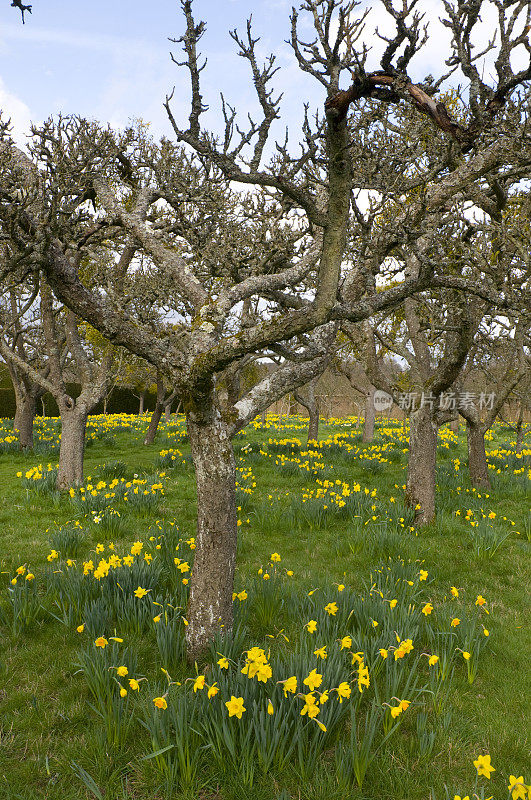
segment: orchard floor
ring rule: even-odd
[[[81,544],[74,563],[101,559],[96,544],[113,542],[116,553],[128,553],[134,541],[142,541],[147,552],[150,539],[173,526],[185,542],[195,535],[195,487],[181,420],[162,426],[152,447],[141,445],[148,418],[93,423],[94,439],[86,450],[85,475],[108,482],[111,475],[146,476],[153,505],[135,509],[116,503],[121,519],[105,531],[78,499],[35,490],[24,476],[32,466],[57,463],[56,453],[1,453],[0,564],[0,798],[7,800],[102,798],[109,800],[161,800],[172,797],[203,800],[272,799],[338,800],[342,798],[437,800],[457,796],[507,798],[510,774],[531,783],[529,699],[531,695],[529,609],[531,520],[530,516],[529,455],[517,460],[511,450],[512,431],[499,425],[487,445],[493,486],[489,492],[472,492],[466,473],[466,444],[463,428],[457,440],[443,432],[438,451],[438,521],[424,530],[412,531],[402,502],[408,448],[399,423],[380,423],[373,444],[362,445],[353,421],[332,420],[321,425],[320,438],[331,442],[316,455],[306,455],[304,420],[269,418],[265,431],[257,424],[235,440],[241,486],[236,591],[248,594],[246,610],[242,649],[259,646],[268,656],[289,659],[306,634],[308,602],[316,600],[326,628],[325,603],[342,601],[338,585],[353,597],[370,593],[371,577],[381,565],[411,562],[411,575],[427,571],[428,578],[413,588],[417,609],[429,602],[447,627],[453,615],[451,586],[458,588],[459,600],[488,632],[472,684],[461,649],[453,658],[454,677],[445,703],[424,729],[418,719],[430,690],[418,694],[419,701],[401,715],[401,728],[378,749],[360,789],[356,781],[342,782],[336,754],[338,740],[349,736],[348,725],[318,746],[312,768],[301,767],[293,757],[283,768],[247,776],[235,767],[221,768],[207,748],[189,788],[164,776],[164,754],[154,758],[152,739],[131,708],[131,729],[124,743],[113,747],[106,738],[80,663],[80,651],[88,652],[94,643],[89,633],[75,631],[85,620],[66,616],[50,586],[54,571],[67,570],[57,531],[76,518],[82,523]],[[115,629],[97,633],[122,637],[135,651],[145,703],[164,691],[160,670],[165,662],[150,629],[121,631],[119,619]],[[41,606],[27,625],[17,624],[9,590],[20,566],[17,588],[31,571]],[[188,666],[181,660],[170,673],[174,682],[211,674],[209,665]],[[496,771],[478,780],[472,760],[489,753]],[[353,513],[344,513],[331,493],[348,485]],[[176,448],[184,455],[164,468],[159,453]],[[351,446],[350,454],[332,440],[342,432]],[[48,440],[57,442],[57,423],[47,422]],[[355,664],[352,668],[352,699],[358,696]],[[187,548],[180,564],[191,562],[194,553]],[[266,586],[262,577],[270,573],[275,591]],[[324,670],[328,662],[314,658],[314,667]],[[379,628],[393,629],[386,615]],[[325,644],[314,634],[315,648]],[[303,446],[286,442],[298,437]],[[300,608],[292,598],[302,597]]]

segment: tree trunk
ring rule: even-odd
[[[261,414],[261,427],[264,428],[266,424],[266,410],[263,410]]]
[[[410,415],[410,431],[407,484],[405,500],[408,506],[415,509],[415,524],[421,526],[430,523],[435,517],[436,454],[437,442],[437,426],[433,418],[433,413],[429,406],[413,411]]]
[[[149,426],[144,440],[144,445],[148,445],[153,444],[157,432],[163,409],[163,405],[157,402],[154,410],[152,413]]]
[[[171,402],[164,407],[165,423],[169,423],[171,419]]]
[[[235,490],[236,469],[233,450],[226,427],[216,407],[202,408],[201,421],[194,419],[195,414],[187,413],[187,429],[195,471],[197,494],[197,531],[195,555],[187,619],[189,623],[186,629],[187,655],[189,661],[193,662],[204,654],[215,635],[223,627],[223,632],[230,632],[233,624],[233,602],[232,598],[237,540],[237,520]]]
[[[317,442],[319,437],[319,408],[316,402],[309,410],[308,442],[313,441]]]
[[[15,433],[20,430],[21,409],[23,400],[15,392],[15,404],[16,402],[15,410],[15,414],[13,422],[13,432]]]
[[[85,409],[74,408],[61,410],[61,435],[59,461],[57,480],[57,489],[62,492],[83,482],[83,468],[86,424],[88,415]]]
[[[288,397],[288,416],[291,417],[296,415],[297,411],[297,402],[292,394],[291,393]]]
[[[362,440],[364,442],[372,442],[374,437],[375,415],[374,396],[375,388],[371,387],[369,394],[366,395],[365,404],[365,410]]]
[[[139,409],[138,414],[141,415],[144,413],[145,392],[141,392],[139,396]]]
[[[458,434],[459,432],[459,416],[458,416],[450,422],[450,428],[453,433]]]
[[[17,403],[14,427],[19,433],[19,441],[21,449],[30,449],[34,447],[33,430],[33,424],[36,413],[36,405],[37,399],[33,394],[28,394]]]
[[[484,427],[480,424],[475,424],[466,420],[468,452],[468,466],[471,485],[477,488],[490,489],[491,485],[489,476],[485,450]]]
[[[307,385],[307,398],[295,392],[294,397],[297,402],[308,411],[309,418],[308,435],[307,442],[318,441],[319,429],[319,405],[315,394],[315,390],[317,379],[313,378]]]
[[[521,402],[516,427],[516,454],[520,454],[523,448],[524,434],[523,424],[524,410],[524,404],[525,403]]]

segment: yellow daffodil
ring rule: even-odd
[[[239,719],[241,719],[242,715],[246,710],[244,706],[244,701],[243,697],[236,698],[233,694],[230,700],[225,702],[229,715],[229,717],[235,716]]]
[[[526,800],[527,797],[531,795],[528,795],[528,787],[524,783],[523,776],[515,777],[514,775],[510,775],[509,780],[509,784],[508,789],[511,794],[512,800]]]
[[[339,698],[339,702],[342,703],[344,699],[348,699],[351,695],[351,689],[350,685],[346,682],[341,682],[336,690]]]
[[[297,676],[293,676],[279,683],[283,683],[283,688],[284,696],[286,697],[288,692],[294,695],[297,689]]]
[[[491,756],[487,754],[488,755],[479,755],[477,759],[473,761],[473,763],[477,770],[479,776],[484,776],[489,780],[492,772],[496,770],[491,765]]]
[[[318,673],[314,668],[309,674],[303,681],[304,685],[308,686],[311,692],[312,692],[322,684],[322,675]]]

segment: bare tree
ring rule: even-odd
[[[23,363],[28,364],[46,378],[50,369],[42,362],[42,351],[39,332],[36,328],[36,321],[31,311],[35,296],[31,289],[11,286],[0,301],[0,320],[2,340],[0,346],[13,386],[16,405],[13,430],[19,434],[19,441],[22,449],[29,449],[33,447],[33,426],[38,401],[45,393],[45,389],[24,370],[23,370],[6,354],[15,353]]]
[[[65,490],[82,482],[86,424],[88,415],[103,398],[112,379],[111,366],[113,355],[109,350],[97,364],[91,356],[90,349],[83,340],[78,320],[72,310],[57,308],[50,287],[42,279],[39,288],[39,322],[42,332],[42,341],[29,343],[29,338],[21,330],[21,314],[17,315],[14,322],[18,330],[14,346],[10,347],[4,337],[0,337],[0,352],[14,373],[21,376],[21,381],[27,381],[32,390],[31,399],[37,392],[41,395],[49,391],[58,405],[61,420],[61,435],[57,485],[58,490]],[[82,389],[77,397],[73,396],[67,386],[77,381]],[[30,411],[27,411],[25,437],[29,440]],[[7,325],[7,336],[11,330]]]
[[[476,112],[465,124],[453,120],[443,103],[434,100],[443,80],[414,86],[406,75],[407,65],[425,39],[419,16],[407,4],[399,14],[387,0],[382,4],[396,21],[398,35],[388,43],[380,71],[365,73],[366,48],[358,42],[365,20],[354,18],[355,4],[329,0],[307,0],[300,8],[314,26],[317,41],[305,44],[299,36],[299,12],[293,10],[291,44],[300,68],[318,82],[326,95],[325,111],[312,122],[306,109],[301,155],[294,155],[287,142],[278,143],[266,166],[271,126],[280,113],[280,99],[270,87],[276,71],[274,56],[260,65],[250,21],[244,34],[231,33],[241,55],[249,64],[262,118],[241,124],[229,102],[222,98],[225,133],[219,138],[202,129],[201,61],[197,47],[206,25],[194,21],[190,0],[181,0],[187,30],[176,42],[183,45],[193,93],[188,128],[180,127],[167,97],[166,107],[175,135],[191,156],[166,140],[157,145],[134,127],[120,134],[79,120],[49,121],[36,135],[32,162],[15,149],[4,131],[0,170],[0,210],[21,261],[45,272],[58,298],[114,342],[146,359],[172,380],[182,399],[195,469],[198,499],[198,533],[187,626],[188,657],[197,658],[222,624],[228,631],[232,624],[232,588],[236,549],[235,463],[230,438],[277,398],[307,383],[329,363],[339,319],[358,322],[391,308],[432,283],[445,287],[449,279],[441,270],[435,242],[439,223],[454,199],[477,186],[485,174],[508,167],[515,181],[531,161],[524,121],[525,95],[505,113],[496,114],[529,74],[507,72],[515,23],[504,31],[504,54],[499,62],[500,83],[495,91],[470,77]],[[165,292],[178,325],[156,338],[120,285],[109,280],[118,267],[109,270],[104,292],[97,292],[84,280],[74,254],[111,240],[118,256],[133,247],[150,262],[152,292]],[[220,403],[216,387],[225,370],[238,360],[269,351],[279,356],[279,365],[229,407]],[[387,258],[403,241],[415,256],[415,267],[398,283],[382,290],[376,280],[388,271]],[[469,42],[475,19],[468,3],[458,1],[460,31],[449,60],[471,70]],[[425,159],[414,128],[419,109],[439,127],[439,160]],[[378,191],[394,209],[393,219],[378,224],[376,208],[369,209],[370,226],[357,201],[361,189]],[[344,261],[351,223],[364,233],[354,260]],[[451,275],[450,285],[485,295],[483,284]],[[237,309],[251,297],[258,312],[252,319],[241,319]],[[248,196],[231,192],[232,182],[253,187]],[[346,72],[352,85],[342,91],[340,79]],[[493,120],[503,120],[490,139]],[[398,116],[411,127],[396,126]],[[42,170],[36,179],[34,161]]]
[[[152,413],[149,425],[144,438],[144,445],[149,445],[154,442],[162,414],[166,409],[170,409],[173,402],[177,395],[177,390],[170,388],[169,390],[165,388],[164,376],[158,370],[156,384],[157,388],[156,401],[155,407]]]
[[[507,319],[493,319],[488,326],[484,325],[471,365],[483,372],[486,378],[485,387],[478,397],[476,393],[461,393],[457,409],[466,421],[468,449],[468,466],[471,484],[478,488],[491,488],[485,449],[485,435],[500,414],[507,400],[520,385],[524,386],[530,372],[530,359],[526,352],[526,344],[529,328],[529,317],[523,313],[518,321]]]

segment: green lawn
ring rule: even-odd
[[[510,450],[511,432],[500,425],[487,445],[494,489],[486,494],[470,491],[464,465],[455,470],[455,459],[466,462],[466,439],[442,432],[439,454],[438,519],[429,529],[413,532],[402,499],[407,457],[400,424],[379,427],[374,444],[362,446],[355,428],[345,420],[322,425],[320,456],[306,456],[304,423],[294,417],[264,430],[251,428],[235,442],[242,486],[236,588],[249,596],[235,602],[239,628],[234,640],[220,639],[214,652],[237,659],[251,646],[263,647],[274,674],[265,684],[241,674],[242,662],[224,671],[214,661],[188,667],[181,658],[187,586],[173,558],[179,537],[181,562],[192,563],[193,551],[186,542],[195,534],[195,491],[182,422],[162,425],[154,446],[141,445],[147,419],[94,420],[85,471],[94,486],[103,481],[87,517],[87,502],[38,491],[23,476],[30,467],[57,463],[54,453],[0,454],[1,507],[0,696],[0,798],[71,800],[81,797],[151,800],[170,798],[260,798],[441,800],[454,795],[505,798],[510,773],[531,783],[529,760],[529,585],[529,455],[517,460]],[[326,681],[333,673],[352,687],[343,704],[333,692],[316,719],[328,720],[326,733],[299,711],[306,701],[282,692],[280,681],[303,669],[320,669]],[[290,757],[264,770],[247,755],[259,734],[242,739],[258,704],[271,696],[275,714],[263,711],[264,729],[286,716],[286,742],[298,742]],[[130,577],[152,591],[144,598],[134,598],[129,587],[112,590],[115,605],[102,607],[98,592],[112,577],[81,576],[83,562],[127,554],[135,540],[144,542]],[[129,676],[146,678],[116,708],[121,727],[113,742],[97,704],[90,690],[90,669],[118,689],[115,669],[120,662],[130,664]],[[360,788],[338,756],[351,757],[351,708],[358,709],[358,743],[366,736],[368,709],[378,714],[373,749],[379,747]],[[104,498],[113,476],[164,486],[150,495],[153,507]],[[185,723],[196,771],[188,786],[177,766],[175,736],[170,729],[170,714],[196,714]],[[427,657],[445,650],[453,677],[436,685]],[[358,664],[352,665],[349,652],[364,651],[371,685],[358,690]],[[183,457],[160,478],[159,451],[178,447]],[[115,530],[94,522],[106,502],[121,513]],[[223,702],[241,693],[248,705],[241,720],[229,716]],[[496,771],[477,782],[473,759],[489,753]],[[185,679],[199,674],[221,691],[211,699]],[[184,685],[169,687],[167,710],[154,708],[152,698],[165,695],[168,684],[160,667]],[[396,670],[404,670],[396,701],[385,693]],[[393,657],[400,640],[411,637],[415,650],[403,658]],[[412,702],[393,722],[386,708],[399,700]],[[155,758],[152,733],[160,725],[157,741],[173,744]],[[216,755],[214,725],[230,737]],[[29,583],[22,574],[11,587],[16,569],[23,565],[36,576]],[[56,442],[56,423],[47,421],[42,438]],[[164,637],[152,619],[160,607],[166,626]],[[318,621],[317,633],[310,635],[304,626],[312,618]],[[73,565],[67,567],[68,548],[78,546]],[[106,650],[93,646],[97,636],[108,637]],[[342,432],[352,450],[331,441]],[[466,669],[477,662],[477,676],[469,683]],[[340,651],[339,639],[348,634],[353,644]],[[312,652],[327,644],[326,662]],[[323,610],[330,601],[338,603],[337,615]],[[387,724],[397,724],[387,741],[382,741]],[[303,446],[278,443],[299,436]],[[75,608],[74,595],[93,605]],[[461,653],[478,646],[468,663]],[[24,624],[23,602],[28,602],[28,624]],[[388,604],[395,592],[399,602],[394,610]],[[484,607],[475,604],[478,594],[487,599]],[[141,560],[146,551],[154,557],[151,564]],[[269,562],[272,553],[280,553],[280,563]],[[345,507],[336,505],[345,487]],[[68,523],[79,519],[81,534]],[[434,612],[420,613],[429,601]],[[413,682],[406,684],[406,662]],[[47,561],[53,547],[59,558]],[[463,620],[451,629],[453,617]],[[114,634],[125,643],[111,643]]]

